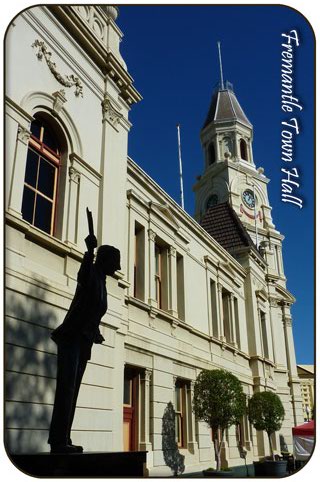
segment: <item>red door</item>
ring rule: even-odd
[[[123,406],[123,451],[133,451],[137,450],[136,422],[137,418],[137,408],[136,410],[137,401],[138,374],[131,369],[126,367],[124,375],[124,383]]]

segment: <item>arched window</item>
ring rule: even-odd
[[[208,149],[208,164],[210,165],[214,163],[215,163],[216,159],[215,148],[214,143],[210,143]]]
[[[37,117],[31,124],[31,135],[28,148],[25,175],[22,208],[22,216],[26,221],[51,235],[54,234],[59,171],[61,159],[61,155],[60,144],[53,130],[41,117]]]
[[[247,144],[244,139],[240,139],[240,153],[241,159],[246,160],[248,160],[247,149]]]
[[[207,201],[206,208],[207,210],[212,207],[218,204],[218,195],[216,194],[214,194],[210,196]]]

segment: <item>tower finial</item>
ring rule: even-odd
[[[222,91],[224,88],[223,73],[222,66],[221,49],[220,45],[220,41],[217,42],[218,46],[219,59],[220,69],[220,75],[221,85]]]

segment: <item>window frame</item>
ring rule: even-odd
[[[242,138],[240,140],[240,156],[242,160],[248,161],[248,146],[246,141]]]
[[[187,419],[188,415],[187,410],[188,403],[187,398],[187,393],[189,386],[188,381],[180,379],[178,379],[175,384],[175,394],[174,405],[175,411],[175,438],[178,448],[187,448]],[[180,406],[180,410],[177,409],[177,390],[178,394]],[[177,434],[177,426],[179,429]]]
[[[61,163],[61,151],[58,140],[57,143],[57,151],[55,151],[43,142],[46,128],[51,134],[53,131],[49,123],[40,118],[36,118],[31,125],[31,131],[32,129],[32,124],[36,122],[40,125],[40,133],[39,137],[32,133],[31,134],[28,145],[27,154],[25,174],[23,186],[23,198],[26,192],[31,191],[34,195],[32,210],[32,220],[28,221],[31,225],[52,236],[54,236],[56,227],[57,205],[59,186],[59,182]],[[52,198],[39,189],[39,176],[41,167],[41,163],[47,163],[54,169],[54,173],[52,187]],[[50,227],[49,231],[36,224],[37,201],[40,196],[40,199],[44,199],[51,204],[50,214],[51,212]],[[29,153],[32,153],[37,156],[36,179],[34,186],[26,181],[27,169],[27,165]],[[23,201],[22,199],[22,209],[23,211]]]

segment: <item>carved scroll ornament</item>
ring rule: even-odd
[[[51,60],[52,53],[48,51],[47,47],[43,41],[36,39],[32,46],[38,48],[37,55],[37,59],[42,60],[44,56],[49,69],[59,83],[66,87],[70,87],[75,86],[75,95],[83,97],[83,87],[80,79],[73,74],[69,75],[63,75],[58,72],[57,68],[56,63]]]

